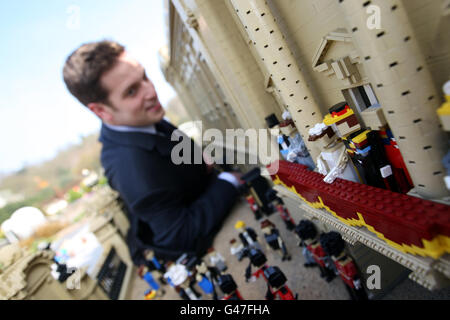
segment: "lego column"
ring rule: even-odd
[[[287,107],[313,159],[316,159],[319,153],[313,145],[307,138],[309,129],[313,127],[317,122],[322,122],[322,114],[298,66],[298,65],[283,36],[267,4],[264,0],[253,0],[247,1],[233,0],[229,0],[236,12],[255,48],[257,53],[269,72],[275,88]]]
[[[205,91],[208,102],[216,117],[215,126],[223,132],[228,128],[232,128],[225,117],[224,111],[220,108],[222,103],[217,99],[217,95],[214,94],[215,90],[212,84],[206,77],[205,71],[202,67],[198,58],[197,59],[197,64],[199,71],[198,77],[202,87]]]
[[[349,28],[352,32],[353,42],[363,60],[363,65],[374,88],[388,122],[396,139],[418,194],[427,198],[441,198],[449,195],[442,180],[445,174],[441,160],[445,154],[447,148],[446,143],[447,139],[439,126],[439,122],[436,111],[440,103],[440,96],[434,86],[431,74],[419,46],[405,10],[401,1],[387,0],[370,1],[362,0],[347,0],[339,2],[348,23]]]
[[[263,77],[243,38],[239,35],[239,31],[223,1],[198,0],[194,1],[170,0],[178,14],[187,27],[189,34],[193,38],[194,44],[205,59],[213,74],[222,89],[227,99],[236,111],[244,130],[251,128],[266,128],[265,117],[273,112],[277,105],[272,96],[264,91],[262,80],[258,82]]]
[[[188,113],[193,121],[197,121],[202,120],[204,126],[203,130],[207,129],[212,127],[211,123],[203,116],[200,110],[197,102],[192,95],[178,75],[172,73],[170,78],[170,82],[174,87],[181,99]]]

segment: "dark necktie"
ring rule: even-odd
[[[155,124],[155,128],[157,132],[157,134],[162,136],[170,138],[171,136],[170,128],[162,121],[159,122]]]

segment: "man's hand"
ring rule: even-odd
[[[239,183],[239,185],[245,184],[245,181],[241,179],[241,178],[243,174],[244,173],[238,172],[228,172],[231,174],[236,178]]]
[[[213,172],[214,168],[214,162],[204,151],[203,153],[203,159],[206,165],[207,169],[207,173],[209,174]]]

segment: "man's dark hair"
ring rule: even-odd
[[[101,86],[100,79],[102,75],[113,67],[116,62],[117,57],[125,51],[125,47],[114,41],[103,40],[103,41],[88,43],[82,45],[71,54],[66,61],[63,70],[63,77],[68,89],[82,104],[86,106],[90,103],[96,102],[108,103],[108,92]]]
[[[327,254],[331,256],[332,255],[336,257],[345,249],[345,242],[342,238],[340,234],[337,232],[332,231],[332,232],[325,233],[321,234],[320,239],[320,243],[323,249]]]

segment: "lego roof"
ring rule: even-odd
[[[348,33],[346,29],[342,28],[338,28],[327,35],[323,37],[321,42],[313,59],[312,67],[314,68],[319,66],[325,61],[322,61],[326,54],[332,43],[337,41],[344,42],[351,42],[352,40],[351,34]]]

